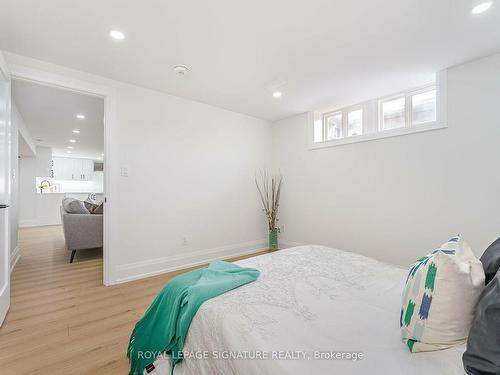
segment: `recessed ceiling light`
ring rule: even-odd
[[[109,33],[110,37],[116,40],[121,40],[125,39],[125,34],[122,32],[118,30],[111,30]]]
[[[74,143],[76,143],[76,140],[72,139],[70,139],[69,142]]]
[[[76,129],[72,131],[73,133],[77,134],[81,133],[79,132],[81,131]]]
[[[73,147],[71,146],[66,147],[69,149],[73,149]]]
[[[85,115],[81,114],[77,114],[76,117],[79,119],[85,119]]]
[[[484,1],[476,5],[472,10],[472,14],[480,14],[486,11],[493,5],[493,1]]]
[[[275,98],[279,98],[282,97],[282,92],[278,91],[274,91],[273,93],[273,97]]]
[[[173,67],[173,69],[178,75],[182,76],[186,74],[189,70],[189,68],[185,65],[180,64]]]
[[[73,152],[68,150],[67,153],[70,154]]]

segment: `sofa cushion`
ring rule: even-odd
[[[99,204],[94,203],[89,200],[87,200],[83,202],[85,206],[91,214],[103,214],[103,202],[102,202]]]
[[[85,206],[83,202],[73,198],[64,198],[62,202],[63,207],[66,212],[70,214],[88,214],[90,213],[88,209]]]
[[[93,212],[98,206],[98,205],[94,203],[87,200],[83,202],[85,206],[90,213],[94,213]]]
[[[485,282],[487,285],[494,278],[497,272],[500,268],[500,238],[499,238],[491,244],[486,250],[483,254],[480,259],[483,265],[486,277]]]
[[[103,207],[104,203],[99,204],[101,205],[96,205],[96,208],[90,213],[95,214],[101,214],[102,216],[103,212]]]

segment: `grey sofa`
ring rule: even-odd
[[[67,249],[72,251],[70,261],[72,263],[77,249],[78,250],[103,247],[103,214],[80,214],[68,213],[62,205],[60,209],[63,228]]]

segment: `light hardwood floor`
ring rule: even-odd
[[[48,226],[20,230],[19,239],[21,257],[12,275],[11,292],[11,308],[0,331],[0,374],[5,375],[25,375],[90,374],[123,375],[128,373],[128,363],[125,355],[130,333],[136,321],[140,319],[152,300],[167,281],[182,271],[109,287],[102,286],[102,258],[99,250],[77,252],[74,263],[68,264],[70,253],[65,249],[61,226]]]

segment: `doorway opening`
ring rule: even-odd
[[[17,221],[19,229],[19,245],[15,248],[23,254],[13,254],[14,262],[22,255],[22,262],[46,265],[47,272],[63,269],[71,277],[71,267],[76,270],[83,265],[94,268],[103,275],[102,282],[106,284],[105,229],[106,217],[105,200],[106,174],[105,151],[105,97],[94,93],[78,91],[71,88],[38,81],[20,76],[13,76],[11,82],[12,97],[11,110],[13,162],[17,164],[17,176],[13,176],[11,188],[11,212],[17,212]],[[40,267],[39,272],[45,272]]]

